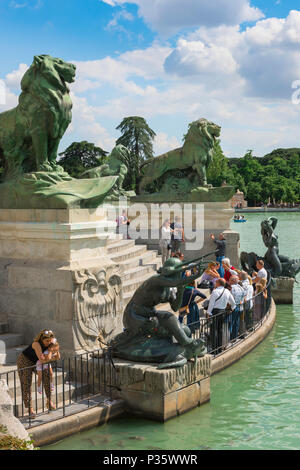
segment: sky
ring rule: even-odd
[[[157,155],[182,145],[182,139],[190,122],[204,117],[222,127],[221,144],[227,157],[241,157],[251,148],[256,156],[262,156],[276,148],[300,147],[300,15],[299,0],[63,0],[0,0],[0,112],[10,109],[18,104],[21,78],[32,62],[35,55],[49,54],[77,65],[76,81],[71,87],[73,106],[73,120],[61,143],[60,152],[74,141],[88,140],[111,152],[120,133],[115,129],[125,116],[143,116],[156,134],[154,148]]]

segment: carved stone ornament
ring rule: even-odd
[[[100,347],[106,347],[98,339],[106,343],[115,332],[118,327],[122,313],[123,308],[121,272],[119,265],[113,265],[108,267],[100,269],[99,268],[87,269],[73,272],[74,294],[74,309],[73,332],[79,347],[83,349],[96,349]]]

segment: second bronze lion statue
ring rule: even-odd
[[[221,127],[203,118],[190,124],[188,131],[184,138],[184,143],[183,147],[173,150],[145,162],[143,169],[143,178],[140,185],[141,192],[143,192],[149,184],[165,175],[166,173],[170,174],[174,171],[190,169],[190,172],[195,174],[197,181],[195,186],[203,187],[207,187],[207,169],[211,162],[214,154],[216,141],[220,137]]]
[[[73,83],[75,78],[76,66],[58,58],[54,58],[48,55],[35,56],[32,64],[23,77],[21,84],[22,93],[19,98],[19,105],[15,108],[0,114],[0,158],[4,159],[5,179],[12,179],[27,172],[42,171],[55,171],[61,168],[56,165],[58,145],[72,119],[72,104],[67,83]]]

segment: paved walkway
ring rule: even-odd
[[[86,398],[79,402],[73,403],[65,407],[65,414],[62,408],[57,410],[38,415],[34,420],[29,421],[29,417],[21,418],[20,420],[26,429],[33,428],[54,421],[76,414],[98,406],[104,407],[113,404],[114,400],[102,395],[99,395],[90,399]]]

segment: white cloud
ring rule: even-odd
[[[10,88],[15,89],[19,89],[22,78],[26,71],[27,71],[28,67],[26,64],[20,63],[19,68],[6,75],[5,80],[6,85]]]
[[[300,106],[292,105],[291,96],[294,91],[291,87],[293,81],[300,78],[300,12],[292,11],[286,19],[271,18],[260,21],[243,31],[237,26],[224,25],[213,28],[202,27],[192,33],[179,38],[176,47],[172,48],[156,42],[149,48],[125,52],[115,57],[106,57],[95,61],[77,62],[77,80],[72,86],[73,120],[66,139],[93,141],[110,152],[118,135],[115,128],[125,116],[138,115],[145,117],[157,134],[154,146],[156,155],[180,146],[189,122],[204,116],[222,126],[222,145],[229,156],[240,156],[249,148],[253,148],[256,154],[263,155],[276,147],[299,146]],[[16,105],[17,97],[14,93],[27,66],[22,63],[18,69],[7,75],[5,79],[10,103],[0,111]]]
[[[177,138],[173,136],[169,137],[166,133],[162,132],[158,132],[155,138],[154,145],[154,153],[155,155],[159,155],[167,152],[174,149],[178,148],[182,146],[182,143],[179,142]]]
[[[249,0],[216,0],[212,1],[202,0],[129,0],[102,0],[106,3],[112,6],[117,6],[126,3],[131,3],[136,4],[139,8],[139,14],[151,27],[164,35],[175,33],[185,28],[192,27],[197,27],[203,25],[212,27],[224,24],[229,25],[236,25],[246,21],[255,21],[265,16],[258,8],[251,6]]]
[[[245,92],[249,96],[268,98],[282,98],[289,99],[291,95],[290,91],[292,82],[300,78],[300,11],[291,11],[287,18],[283,19],[277,18],[271,18],[259,21],[253,26],[248,28],[244,31],[240,31],[238,27],[201,28],[184,39],[179,39],[177,46],[168,57],[165,62],[165,70],[180,77],[195,78],[208,82],[204,75],[214,75],[212,85],[230,79],[245,84]]]
[[[201,41],[188,41],[184,39],[179,39],[176,49],[169,55],[165,62],[165,70],[169,73],[174,73],[185,76],[186,75],[209,75],[220,74],[229,75],[235,73],[237,70],[237,64],[231,53],[227,48],[215,45],[214,44],[208,45]]]

